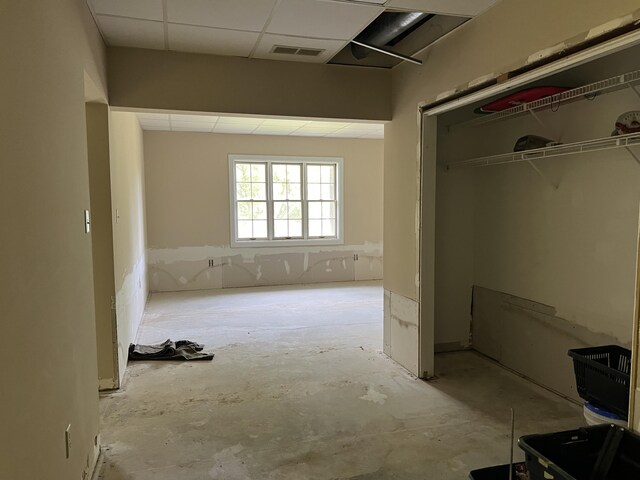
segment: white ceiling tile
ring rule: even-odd
[[[259,125],[266,120],[261,118],[247,117],[229,117],[221,116],[218,120],[218,124],[221,125],[231,124],[232,125],[244,125],[249,126],[253,125],[254,127]]]
[[[291,133],[290,136],[298,136],[319,137],[323,137],[325,136],[329,133],[325,131],[302,131],[298,130]]]
[[[165,119],[153,119],[141,118],[143,119],[139,119],[140,124],[144,126],[164,126],[169,127],[170,123],[168,119],[164,120]]]
[[[481,13],[499,0],[391,0],[386,6],[417,11],[421,11],[438,14],[463,16],[468,17],[475,16]]]
[[[327,128],[331,128],[335,129],[347,127],[349,123],[342,122],[322,121],[312,121],[309,125],[310,127]]]
[[[266,32],[260,40],[258,46],[253,54],[254,58],[261,58],[271,60],[283,60],[293,62],[324,63],[329,60],[344,47],[344,40],[327,40],[315,38],[291,37],[280,35],[273,35]],[[275,45],[286,47],[293,47],[314,48],[320,50],[325,50],[316,57],[305,55],[291,55],[279,53],[272,53],[271,51]]]
[[[308,37],[331,39],[349,40],[353,38],[384,10],[381,7],[340,2],[335,2],[312,0],[281,0],[275,9],[266,32],[270,33]]]
[[[213,131],[216,133],[246,133],[248,134],[255,130],[256,126],[247,125],[227,124],[223,124],[217,123]]]
[[[325,135],[326,137],[335,138],[357,138],[357,135],[352,133],[353,132],[345,132],[338,131],[330,133],[329,133]]]
[[[163,0],[158,0],[90,0],[96,14],[112,15],[142,19],[163,21]]]
[[[299,130],[301,131],[318,132],[324,131],[325,133],[332,132],[339,130],[339,128],[337,127],[332,127],[327,125],[321,126],[308,125],[303,127],[302,126]]]
[[[142,129],[145,130],[149,130],[166,131],[170,131],[170,129],[169,125],[164,126],[158,125],[141,125]]]
[[[148,112],[137,112],[136,114],[139,119],[146,119],[165,120],[169,121],[169,114],[156,113]]]
[[[268,19],[276,0],[167,0],[167,13],[169,22],[241,30],[261,32]]]
[[[296,130],[299,127],[287,126],[269,126],[261,125],[255,129],[253,133],[258,134],[277,134],[286,135]]]
[[[108,44],[112,46],[124,46],[140,48],[159,49],[164,49],[164,27],[162,22],[150,21],[106,16],[98,15],[97,18],[100,28]]]
[[[181,122],[204,123],[215,123],[219,116],[199,115],[175,114],[171,114],[171,120],[174,121]]]
[[[172,119],[171,124],[172,129],[173,127],[187,128],[185,129],[192,128],[198,130],[205,130],[211,131],[215,125],[215,123],[208,123],[195,122],[173,121]]]
[[[279,126],[295,128],[299,128],[306,125],[311,122],[303,120],[279,119],[266,119],[262,122],[262,126]]]
[[[173,24],[169,24],[168,28],[169,36],[169,46],[171,50],[200,53],[248,57],[259,37],[259,33],[229,30]]]
[[[179,131],[200,132],[205,132],[209,133],[213,130],[211,129],[213,128],[204,126],[202,124],[198,124],[198,125],[185,126],[181,125],[172,125],[171,130],[174,131]]]

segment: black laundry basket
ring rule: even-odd
[[[471,471],[469,475],[469,480],[509,480],[509,464],[488,467]],[[513,473],[513,480],[519,480],[518,472],[526,471],[526,467],[525,462],[517,462],[512,465]]]
[[[631,480],[640,478],[640,436],[621,427],[603,424],[569,431],[546,434],[527,435],[520,438],[518,444],[525,452],[530,480],[543,480],[547,479],[564,480]]]
[[[630,350],[614,345],[569,350],[568,354],[573,358],[578,395],[584,399],[619,415],[624,419],[628,418],[629,391],[631,363],[631,354]]]

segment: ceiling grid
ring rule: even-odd
[[[87,0],[105,41],[109,46],[123,46],[266,59],[320,63],[327,63],[386,9],[432,12],[448,15],[472,16],[489,7],[497,0],[134,0]],[[273,52],[275,46],[322,50],[318,56],[290,55]]]
[[[383,139],[384,135],[384,124],[380,123],[348,122],[340,121],[275,118],[232,116],[139,112],[137,115],[143,130],[182,131],[187,131],[209,133],[219,133],[294,136],[344,138]]]

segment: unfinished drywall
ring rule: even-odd
[[[457,86],[483,77],[497,75],[524,63],[536,53],[558,44],[611,20],[630,15],[638,7],[636,0],[625,0],[613,4],[590,0],[585,2],[574,0],[560,3],[549,0],[537,1],[534,9],[527,0],[507,0],[498,3],[488,11],[468,22],[418,55],[424,62],[422,66],[404,63],[393,69],[392,87],[393,91],[393,121],[385,126],[385,224],[384,228],[385,258],[385,288],[402,296],[418,301],[419,289],[435,289],[433,282],[420,285],[419,274],[420,257],[417,241],[420,234],[420,187],[416,180],[420,174],[419,151],[418,104],[433,101],[442,93],[454,90]],[[424,165],[430,169],[423,171],[423,177],[436,176],[435,165]],[[434,224],[421,226],[425,235],[434,235]],[[420,305],[419,310],[423,316],[428,309],[434,309],[434,305]],[[399,351],[403,345],[397,345]]]
[[[2,227],[0,238],[0,300],[4,343],[0,356],[3,366],[0,370],[0,420],[4,434],[0,440],[0,478],[87,479],[96,459],[98,440],[98,382],[92,272],[91,236],[85,233],[84,210],[90,208],[87,154],[84,78],[85,71],[105,96],[105,48],[83,0],[64,0],[53,2],[16,2],[2,0],[0,4],[0,103],[2,110],[0,117],[0,220]],[[69,424],[72,437],[70,457],[65,456],[65,430]]]
[[[144,157],[143,134],[136,116],[125,112],[111,112],[110,122],[111,177],[112,217],[116,303],[117,341],[119,372],[122,381],[127,362],[129,344],[134,342],[142,317],[148,294],[146,256],[146,236],[144,174]]]
[[[91,232],[96,325],[96,332],[99,388],[103,390],[116,389],[119,385],[117,357],[117,333],[113,303],[115,298],[114,253],[112,223],[109,133],[109,107],[103,103],[86,103],[87,119],[87,140],[91,211]]]
[[[355,68],[346,66],[290,62],[127,48],[108,48],[110,105],[120,107],[143,108],[207,112],[372,120],[391,120],[391,74],[389,70],[365,67]]]
[[[383,178],[382,141],[378,140],[218,134],[146,131],[144,135],[148,241],[149,283],[152,291],[165,291],[221,288],[245,286],[382,279],[382,230]],[[331,156],[344,157],[344,244],[335,246],[262,247],[231,248],[228,161],[228,154]]]

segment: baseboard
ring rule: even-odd
[[[117,384],[115,380],[115,379],[110,378],[108,379],[99,379],[99,391],[105,391],[114,390],[118,388]]]
[[[439,343],[434,345],[434,353],[440,353],[455,352],[467,350],[471,348],[469,345],[464,345],[458,342],[450,342],[448,343]]]

